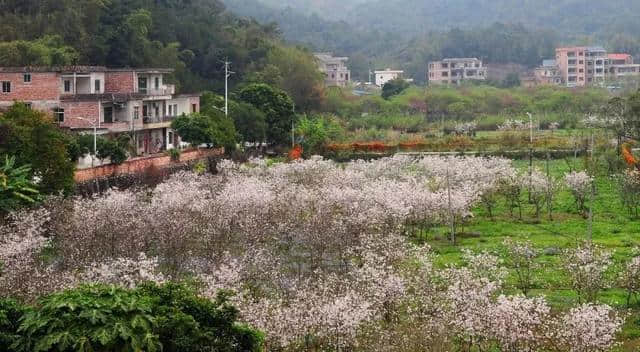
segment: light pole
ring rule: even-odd
[[[79,119],[87,122],[90,123],[93,128],[93,137],[94,135],[93,142],[93,148],[92,167],[94,162],[94,157],[98,156],[97,155],[97,123],[94,121],[81,117],[76,117]]]
[[[225,66],[225,105],[224,109],[225,115],[229,116],[228,115],[228,80],[232,74],[234,74],[235,73],[229,70],[231,62],[227,61],[224,62]]]
[[[533,161],[532,157],[533,147],[533,121],[532,114],[528,112],[526,114],[528,115],[529,119],[530,140],[529,157],[529,171],[528,169],[529,177],[529,187],[528,191],[529,203],[531,203],[531,197],[532,181]]]

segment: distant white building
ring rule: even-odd
[[[375,84],[380,87],[384,86],[388,82],[399,78],[403,78],[405,72],[401,70],[393,70],[387,67],[387,69],[374,72],[375,76]]]
[[[346,64],[348,57],[334,57],[332,53],[316,53],[314,55],[318,62],[319,69],[325,76],[325,86],[336,86],[343,87],[347,86],[351,79],[351,73]]]

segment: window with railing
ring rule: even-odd
[[[147,78],[145,77],[139,77],[138,80],[138,92],[142,94],[146,94],[148,91],[147,82]]]

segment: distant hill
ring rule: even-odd
[[[273,8],[286,8],[288,7],[306,15],[316,14],[324,19],[333,20],[348,20],[351,15],[353,10],[359,5],[361,5],[372,0],[261,0],[263,4]]]
[[[553,46],[567,44],[602,44],[610,50],[640,54],[640,22],[636,19],[640,10],[640,0],[615,0],[596,2],[581,0],[223,0],[230,10],[240,15],[254,18],[263,23],[276,23],[287,41],[307,46],[315,50],[331,51],[352,57],[351,65],[355,77],[365,80],[369,66],[378,68],[392,66],[406,69],[419,81],[425,78],[425,61],[444,56],[476,56],[488,61],[499,63],[513,62],[531,67],[539,63],[542,58],[553,56]]]
[[[416,34],[434,30],[445,30],[453,28],[467,28],[488,26],[496,22],[520,24],[537,29],[549,29],[565,33],[569,36],[588,35],[601,35],[622,32],[633,34],[640,34],[640,22],[636,19],[640,11],[640,0],[616,0],[598,1],[576,0],[255,0],[273,9],[281,9],[290,8],[299,13],[309,15],[314,13],[326,20],[345,20],[358,28],[400,32],[408,34]],[[242,0],[228,0],[226,5],[233,7],[233,3]]]
[[[509,23],[521,23],[528,27],[549,29],[564,33],[569,36],[584,35],[604,35],[619,31],[634,34],[640,33],[640,23],[637,19],[640,12],[640,1],[630,0],[589,1],[584,0],[373,0],[350,11],[358,27],[375,25],[377,29],[417,33],[428,30],[438,30],[459,27],[469,27],[486,26],[496,22]]]

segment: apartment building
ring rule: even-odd
[[[177,147],[181,142],[180,138],[170,127],[171,121],[180,115],[199,111],[199,95],[176,95],[174,85],[165,83],[165,75],[172,73],[170,69],[147,68],[143,69],[115,69],[91,66],[75,66],[73,67],[20,67],[16,68],[0,67],[0,109],[9,107],[15,102],[23,102],[31,107],[51,114],[60,127],[79,132],[93,131],[94,126],[100,134],[110,134],[129,133],[134,137],[135,149],[139,155],[152,154]]]
[[[607,53],[605,49],[601,47],[566,47],[566,48],[556,48],[556,63],[563,83],[570,87],[583,86],[603,82],[605,81],[607,60]]]
[[[557,84],[567,85],[567,87],[580,87],[595,84],[604,84],[605,81],[616,81],[631,76],[640,76],[640,65],[634,64],[632,55],[626,54],[609,54],[603,47],[568,47],[556,49],[556,66],[561,79]]]
[[[466,80],[486,80],[487,70],[482,61],[476,58],[449,58],[441,61],[430,62],[428,68],[428,80],[430,84],[459,84]]]
[[[607,68],[606,72],[608,79],[615,80],[619,80],[627,77],[640,76],[640,64],[635,64],[634,61],[633,56],[629,54],[607,54],[608,61]]]
[[[346,57],[334,57],[332,53],[316,53],[314,55],[317,60],[319,70],[325,75],[325,86],[329,87],[334,86],[345,87],[351,82],[351,73],[347,66],[348,58]]]

